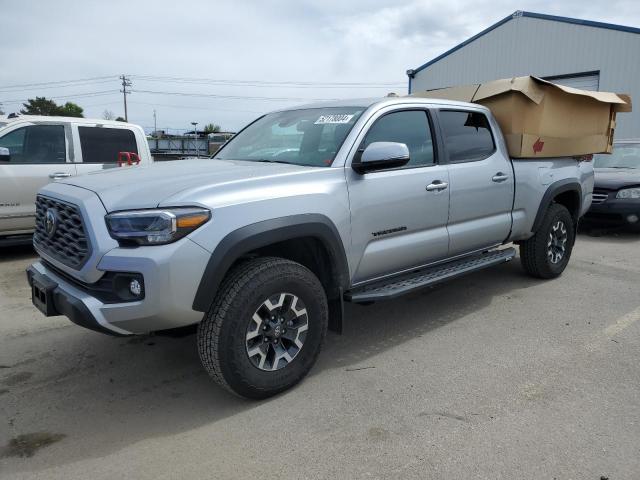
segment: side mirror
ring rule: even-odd
[[[4,147],[0,147],[0,162],[9,162],[10,160],[10,151],[8,148]]]
[[[358,161],[353,163],[352,167],[357,173],[362,174],[369,172],[381,170],[401,167],[405,165],[409,162],[410,158],[408,147],[404,143],[388,142],[373,142],[365,148]]]

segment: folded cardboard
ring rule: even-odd
[[[525,76],[498,80],[472,85],[417,92],[411,96],[447,99],[478,103],[487,107],[491,110],[502,130],[511,156],[521,158],[540,157],[573,156],[611,152],[615,127],[616,112],[631,112],[631,100],[628,95],[605,92],[592,92],[559,85],[531,76]]]

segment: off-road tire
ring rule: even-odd
[[[232,269],[223,282],[210,309],[198,327],[197,340],[200,359],[210,376],[221,386],[233,393],[246,398],[261,399],[272,396],[292,387],[305,377],[315,362],[323,344],[328,324],[328,309],[325,291],[317,277],[307,268],[299,264],[285,259],[273,257],[264,257],[249,260]],[[307,310],[308,328],[303,346],[289,364],[275,371],[265,371],[252,364],[247,352],[246,341],[248,326],[256,309],[268,298],[281,292],[289,292],[302,300]]]
[[[553,204],[549,206],[539,227],[534,236],[520,244],[520,256],[523,269],[530,275],[537,278],[546,279],[555,278],[562,274],[568,263],[571,255],[575,237],[575,231],[574,220],[566,207],[560,204]],[[560,262],[553,264],[549,257],[548,244],[550,235],[554,226],[558,224],[558,220],[566,226],[567,236],[564,254]]]

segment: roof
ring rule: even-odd
[[[401,105],[405,103],[420,103],[442,105],[446,105],[452,107],[469,107],[487,109],[475,103],[461,102],[454,100],[448,100],[440,98],[418,97],[407,95],[402,96],[369,98],[360,98],[352,99],[346,98],[342,100],[333,100],[329,102],[321,102],[311,103],[304,105],[297,105],[293,107],[282,108],[274,111],[280,112],[292,110],[299,110],[313,108],[325,108],[356,107],[368,108],[373,106],[382,107],[389,105]]]
[[[408,104],[432,104],[443,105],[453,107],[472,107],[475,109],[482,109],[487,110],[486,107],[476,104],[451,100],[434,98],[428,98],[409,96],[392,96],[390,97],[382,97],[359,99],[349,99],[335,100],[327,102],[320,102],[279,109],[278,112],[283,111],[318,108],[347,107],[357,107],[368,108],[373,106],[380,107],[391,105]]]
[[[132,125],[128,123],[112,120],[108,120],[91,118],[73,117],[51,116],[23,115],[18,115],[12,118],[0,117],[0,121],[9,124],[17,122],[68,122],[90,124],[97,124],[115,126]]]
[[[458,50],[511,20],[521,17],[533,18],[558,22],[619,31],[630,33],[640,34],[640,28],[579,19],[574,18],[550,15],[524,11],[517,11],[508,16],[442,54],[417,68],[408,70],[407,74],[410,78],[422,70],[448,56]]]

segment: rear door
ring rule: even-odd
[[[350,168],[346,170],[350,202],[353,250],[359,261],[353,282],[362,282],[446,258],[448,251],[448,236],[446,227],[449,209],[448,172],[447,166],[439,163],[429,112],[423,108],[404,108],[400,110],[396,108],[377,112],[356,141],[360,151],[373,142],[397,142],[406,144],[410,154],[410,162],[402,168],[359,174]]]
[[[118,167],[118,158],[119,152],[126,152],[139,153],[135,134],[130,128],[106,126],[76,124],[74,127],[74,135],[77,140],[76,144],[80,145],[80,151],[76,161],[81,162],[77,164],[78,174],[82,174],[94,171]]]
[[[76,174],[75,165],[68,159],[70,130],[68,125],[53,122],[45,124],[18,125],[4,133],[0,139],[0,147],[8,148],[10,153],[9,160],[0,162],[0,236],[31,232],[34,227],[36,193],[40,188],[56,179],[69,177]]]
[[[450,189],[450,204],[448,228],[450,241],[449,256],[454,256],[489,247],[502,243],[508,236],[511,228],[514,191],[514,181],[511,163],[508,157],[497,148],[488,117],[481,111],[441,109],[438,113],[440,127],[449,167]]]

